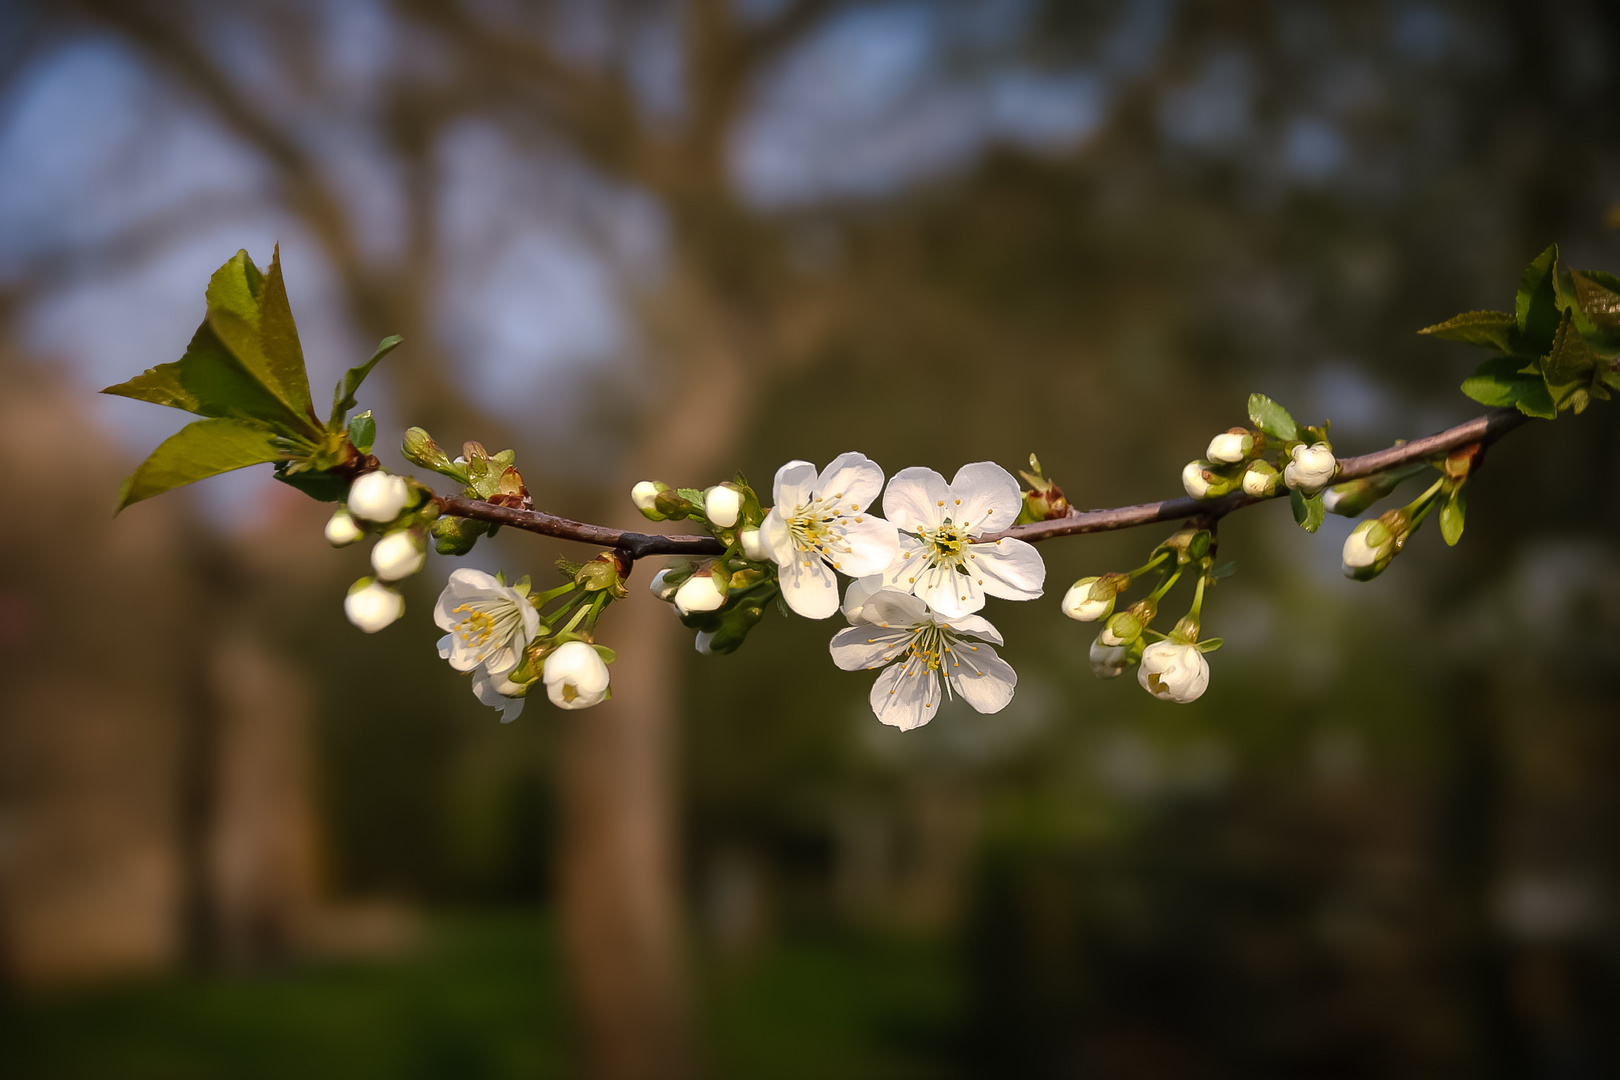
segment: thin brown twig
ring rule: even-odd
[[[709,556],[723,553],[724,546],[711,536],[650,534],[579,522],[541,511],[516,509],[462,497],[441,497],[437,500],[445,514],[485,521],[538,534],[611,548],[632,560],[653,555]],[[1196,517],[1215,521],[1234,511],[1277,496],[1257,498],[1239,492],[1212,500],[1196,500],[1186,496],[1157,502],[1110,509],[1072,511],[1065,517],[1015,526],[1003,532],[984,536],[985,541],[1008,536],[1035,543],[1061,536],[1110,531]],[[1499,409],[1442,432],[1365,455],[1340,459],[1335,482],[1364,478],[1406,464],[1434,459],[1475,443],[1485,448],[1529,419],[1514,409]]]

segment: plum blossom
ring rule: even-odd
[[[764,552],[778,565],[783,598],[792,610],[808,618],[828,618],[839,608],[838,583],[834,570],[856,578],[883,572],[896,559],[898,544],[895,526],[871,511],[884,483],[882,469],[861,453],[843,453],[818,474],[811,463],[795,459],[779,468],[772,487],[775,504],[760,526],[759,535]]]
[[[509,723],[521,715],[525,702],[524,697],[532,683],[518,683],[511,680],[508,675],[494,676],[481,667],[472,674],[472,688],[475,695],[482,704],[501,711],[500,723]]]
[[[542,678],[551,702],[560,708],[571,710],[583,709],[598,704],[606,698],[610,680],[607,666],[595,648],[583,641],[568,641],[557,647],[545,660],[542,671]]]
[[[379,471],[371,471],[360,476],[351,485],[347,499],[347,509],[354,517],[378,523],[386,523],[399,517],[410,497],[410,487],[403,478]]]
[[[1300,491],[1303,496],[1313,496],[1330,483],[1339,467],[1328,443],[1319,442],[1309,446],[1302,444],[1294,446],[1291,452],[1291,460],[1284,468],[1284,482],[1289,488]]]
[[[884,496],[885,511],[900,530],[900,556],[886,571],[885,584],[913,594],[946,619],[956,619],[982,609],[987,595],[1010,600],[1032,600],[1042,595],[1045,565],[1032,545],[1010,537],[979,543],[978,536],[1012,526],[1023,504],[1020,486],[1011,474],[991,461],[964,465],[948,485],[940,473],[924,467],[906,468],[891,478]]]
[[[346,509],[339,507],[328,521],[324,530],[325,538],[332,547],[344,547],[357,541],[364,535],[363,531]]]
[[[1017,673],[990,647],[1003,641],[991,623],[974,614],[947,620],[910,593],[891,588],[875,590],[857,583],[850,588],[853,594],[860,585],[849,627],[836,633],[829,647],[833,659],[842,670],[882,669],[868,698],[879,721],[907,731],[927,723],[937,712],[942,694],[959,696],[981,713],[997,713],[1009,703],[1016,687]]]
[[[403,529],[386,534],[373,548],[371,555],[372,565],[379,579],[388,582],[398,581],[415,574],[424,564],[426,552],[422,538],[411,530]]]
[[[351,589],[344,602],[345,615],[353,625],[367,633],[375,633],[397,621],[403,615],[404,601],[400,594],[386,585],[371,579],[361,579]]]
[[[1139,683],[1156,698],[1181,703],[1191,703],[1205,692],[1209,679],[1209,669],[1207,661],[1196,645],[1164,640],[1148,645],[1142,654],[1138,675]]]
[[[539,614],[533,604],[522,594],[485,572],[464,567],[453,570],[436,604],[434,616],[437,625],[448,632],[438,643],[439,654],[457,671],[470,672],[482,667],[491,677],[508,674],[520,664],[525,649],[539,629]]]

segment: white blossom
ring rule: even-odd
[[[1111,595],[1105,600],[1095,600],[1091,596],[1093,586],[1099,579],[1095,577],[1087,577],[1075,582],[1065,594],[1061,606],[1063,613],[1072,619],[1084,622],[1094,621],[1110,614],[1114,606],[1115,597]]]
[[[1292,460],[1284,468],[1284,482],[1291,489],[1299,490],[1304,496],[1313,496],[1331,481],[1337,469],[1337,463],[1329,445],[1320,442],[1310,446],[1302,444],[1294,447],[1291,453]]]
[[[409,486],[404,478],[378,471],[372,471],[364,474],[354,481],[350,488],[347,499],[347,508],[354,517],[380,523],[392,522],[403,510],[409,498]]]
[[[606,698],[610,677],[607,666],[595,648],[581,641],[570,641],[562,644],[546,657],[542,671],[542,677],[549,699],[558,707],[571,710],[586,708],[598,704]]]
[[[759,528],[744,528],[738,532],[738,540],[744,557],[752,562],[765,563],[774,561],[767,546],[764,542]]]
[[[501,710],[501,723],[507,723],[514,720],[522,713],[525,702],[524,695],[532,684],[512,682],[507,675],[494,676],[481,666],[472,674],[472,689],[481,704]]]
[[[988,531],[999,531],[1013,525],[1022,505],[1022,491],[1015,477],[992,461],[964,465],[948,485],[940,473],[924,467],[906,468],[892,477],[883,498],[885,510],[900,532],[900,556],[885,572],[885,584],[916,595],[947,620],[980,611],[987,595],[1010,600],[1030,600],[1042,595],[1046,568],[1034,547],[1013,537],[978,543],[977,538]]]
[[[808,618],[829,618],[839,607],[838,584],[834,569],[854,578],[883,572],[893,562],[899,549],[895,526],[873,513],[872,505],[883,488],[883,471],[862,453],[843,453],[818,474],[811,463],[795,460],[780,467],[772,485],[775,504],[760,526],[760,538],[771,561],[777,562],[783,598],[792,610]]]
[[[677,588],[673,596],[673,602],[682,615],[717,610],[725,604],[728,593],[720,587],[709,568],[705,567],[697,571]]]
[[[369,579],[362,579],[349,592],[344,601],[344,613],[351,623],[367,633],[375,633],[397,621],[403,613],[404,601],[399,593],[383,584]]]
[[[741,494],[734,486],[723,484],[709,488],[705,493],[704,500],[704,514],[712,524],[721,528],[729,528],[735,525],[741,512],[742,500]]]
[[[1268,497],[1275,491],[1279,477],[1277,470],[1268,463],[1259,460],[1248,467],[1242,476],[1242,490],[1251,497],[1258,498]]]
[[[1235,464],[1243,461],[1254,448],[1254,438],[1251,434],[1241,431],[1230,431],[1214,436],[1205,454],[1212,463]]]
[[[1209,670],[1207,660],[1195,645],[1185,644],[1164,640],[1148,645],[1142,654],[1138,675],[1139,683],[1156,698],[1181,703],[1190,703],[1202,695],[1208,686]]]
[[[485,572],[464,567],[453,571],[435,606],[435,623],[448,633],[438,643],[439,654],[457,671],[470,672],[482,666],[490,676],[502,676],[517,667],[539,628],[539,613],[527,598]]]
[[[364,533],[353,517],[346,509],[339,507],[333,514],[326,524],[324,532],[326,540],[332,547],[342,547],[347,546],[361,539]]]
[[[398,530],[389,533],[374,545],[371,555],[371,561],[378,578],[391,583],[411,576],[421,569],[426,557],[425,545],[411,530]]]
[[[1202,499],[1208,497],[1212,482],[1207,471],[1208,463],[1201,461],[1192,461],[1185,466],[1182,475],[1184,489],[1188,495],[1195,499]]]
[[[942,694],[959,696],[981,713],[997,713],[1011,701],[1017,682],[1016,672],[991,647],[1003,640],[991,624],[975,614],[947,620],[916,596],[887,587],[864,598],[852,626],[836,633],[829,647],[834,662],[843,670],[882,669],[868,697],[878,720],[906,731],[927,723],[937,712]]]
[[[644,480],[635,484],[631,492],[631,499],[636,508],[644,514],[650,516],[656,513],[656,498],[666,487],[656,482]]]

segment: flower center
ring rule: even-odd
[[[482,660],[508,640],[520,620],[518,613],[511,604],[470,601],[453,608],[452,614],[462,615],[456,626],[455,632],[464,646]]]
[[[845,538],[845,530],[842,524],[845,515],[838,509],[837,502],[840,495],[814,500],[799,507],[794,515],[787,519],[788,529],[795,543],[801,550],[815,552],[832,562],[837,555],[850,553],[852,548]]]
[[[967,548],[972,541],[965,530],[948,519],[938,529],[920,531],[919,538],[928,546],[930,564],[955,567],[965,572],[964,564],[968,554]]]

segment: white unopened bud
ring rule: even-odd
[[[363,530],[359,527],[350,513],[340,506],[325,525],[325,539],[334,547],[343,547],[354,543],[364,535]]]
[[[1402,533],[1405,527],[1404,515],[1396,511],[1378,518],[1359,522],[1347,538],[1342,551],[1343,571],[1346,577],[1356,580],[1369,580],[1382,573],[1400,550]]]
[[[1209,445],[1206,455],[1211,462],[1230,464],[1235,464],[1243,461],[1253,449],[1255,441],[1253,435],[1241,428],[1216,435]]]
[[[1263,498],[1274,494],[1279,478],[1279,474],[1275,467],[1264,461],[1258,461],[1251,464],[1243,474],[1242,487],[1245,494],[1255,498]]]
[[[404,601],[400,594],[387,586],[370,579],[361,579],[351,589],[344,602],[345,614],[351,623],[366,633],[375,633],[397,621],[403,613]]]
[[[700,631],[695,635],[694,644],[695,650],[701,655],[712,655],[715,633],[708,631]]]
[[[1322,490],[1332,479],[1337,469],[1337,462],[1329,446],[1325,443],[1317,443],[1310,446],[1302,445],[1295,446],[1291,454],[1292,460],[1284,469],[1284,481],[1289,488],[1300,491],[1303,495],[1311,496]]]
[[[1130,664],[1130,645],[1104,645],[1099,637],[1090,647],[1089,658],[1094,675],[1099,678],[1114,678],[1122,674]]]
[[[610,677],[607,666],[595,648],[581,641],[570,641],[562,644],[545,658],[542,670],[542,679],[546,686],[548,698],[559,708],[574,710],[594,706],[606,698]]]
[[[404,478],[377,471],[364,474],[353,482],[348,493],[347,508],[354,517],[380,523],[390,522],[399,516],[408,501],[410,493],[408,484]]]
[[[721,528],[729,528],[735,525],[741,512],[742,500],[740,491],[734,486],[727,484],[720,484],[706,490],[704,500],[705,515],[712,524]]]
[[[667,486],[658,482],[645,480],[635,484],[632,489],[631,496],[632,502],[641,513],[653,520],[664,520],[663,516],[656,511],[655,505],[658,494],[662,491],[667,490]]]
[[[750,561],[763,563],[773,561],[766,546],[763,542],[759,528],[744,528],[738,532],[738,538],[744,557]]]
[[[1061,604],[1063,613],[1072,619],[1087,622],[1107,617],[1112,611],[1115,601],[1115,596],[1111,594],[1105,601],[1092,598],[1093,585],[1100,579],[1096,577],[1087,577],[1075,582],[1066,593]]]
[[[649,590],[661,601],[672,602],[679,588],[690,572],[690,567],[683,565],[666,567],[659,570],[649,582]]]
[[[726,592],[708,568],[704,568],[695,573],[678,587],[673,598],[674,605],[683,615],[716,610],[723,606],[726,600]]]
[[[1200,461],[1192,461],[1185,466],[1182,475],[1184,487],[1188,495],[1195,499],[1202,499],[1206,497],[1212,483],[1206,471],[1205,463]]]
[[[398,530],[385,535],[372,549],[371,561],[378,578],[386,582],[397,581],[410,576],[420,570],[426,558],[425,545],[412,530]]]
[[[1142,655],[1138,675],[1139,683],[1156,698],[1181,703],[1190,703],[1202,695],[1207,688],[1209,677],[1208,662],[1196,646],[1165,640],[1148,645]]]

